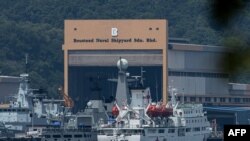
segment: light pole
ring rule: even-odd
[[[237,112],[235,114],[235,124],[238,125],[238,121]]]

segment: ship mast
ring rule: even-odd
[[[25,56],[25,72],[27,75],[28,71],[28,53],[26,53]]]
[[[117,83],[116,98],[116,103],[117,103],[119,107],[126,106],[124,105],[130,104],[130,100],[128,87],[127,78],[127,71],[126,71],[128,67],[128,63],[126,59],[120,57],[120,58],[117,63],[117,66],[119,70],[118,75]]]

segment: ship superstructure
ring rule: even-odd
[[[124,59],[121,58],[117,64],[119,70],[118,75],[116,97],[116,101],[112,109],[112,113],[115,118],[114,122],[106,124],[103,123],[99,124],[98,133],[98,140],[105,141],[128,141],[132,140],[145,141],[150,141],[154,140],[163,141],[185,141],[191,140],[194,141],[201,141],[206,140],[211,132],[210,125],[204,112],[202,104],[190,104],[180,103],[175,99],[176,91],[173,87],[170,88],[171,100],[166,106],[161,102],[154,103],[151,99],[150,88],[140,87],[136,89],[131,89],[131,91],[128,91],[128,84],[127,78],[128,76],[126,70],[128,66],[128,62]]]
[[[46,124],[50,124],[48,119],[56,118],[60,114],[62,110],[60,106],[63,101],[64,100],[56,100],[46,99],[42,96],[34,94],[34,90],[30,89],[29,86],[29,78],[28,80],[29,75],[26,73],[20,75],[20,83],[18,91],[18,93],[14,95],[12,99],[9,103],[0,105],[0,121],[5,124],[6,128],[19,132],[24,132],[27,130],[27,126],[32,126],[36,124],[41,124],[45,126]]]
[[[103,101],[101,100],[90,100],[87,104],[87,105],[84,111],[81,111],[76,114],[69,114],[65,113],[63,120],[63,125],[58,128],[47,128],[42,130],[41,136],[41,140],[44,141],[56,141],[54,140],[61,141],[69,140],[72,141],[97,141],[97,132],[96,127],[98,126],[98,122],[107,121],[108,117],[105,110]]]

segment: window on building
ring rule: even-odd
[[[234,102],[239,103],[240,102],[240,98],[234,98]]]
[[[159,129],[158,133],[164,133],[166,131],[163,129]]]
[[[200,96],[199,98],[199,102],[202,102],[202,98]]]
[[[206,97],[205,100],[207,102],[211,102],[211,98],[210,97]]]
[[[61,135],[53,135],[53,138],[61,138]]]
[[[64,138],[72,138],[72,135],[64,135]]]
[[[175,129],[170,129],[169,128],[168,133],[175,133]]]
[[[215,96],[214,98],[214,102],[217,102],[217,98]]]
[[[200,131],[200,127],[196,127],[192,129],[194,130],[192,131]]]
[[[190,97],[190,101],[193,102],[195,102],[196,98],[194,97]]]
[[[225,102],[225,98],[220,98],[220,102]]]
[[[243,102],[247,102],[247,99],[245,98],[243,98]]]
[[[243,102],[246,102],[244,103],[250,102],[250,98],[243,98]]]
[[[81,134],[77,134],[73,136],[76,138],[82,138],[82,135]]]
[[[191,132],[191,128],[186,128],[186,132]]]
[[[148,129],[148,133],[156,133],[156,129]]]
[[[179,129],[178,130],[178,136],[185,136],[185,129],[183,128]]]
[[[185,103],[187,100],[187,98],[185,96],[184,99]]]

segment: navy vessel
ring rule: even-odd
[[[0,122],[2,122],[7,129],[14,131],[15,135],[24,137],[29,128],[33,129],[36,125],[43,126],[45,127],[50,124],[50,119],[55,119],[61,114],[62,110],[61,106],[60,106],[63,101],[64,100],[59,100],[47,99],[42,95],[34,93],[35,91],[34,89],[30,89],[29,86],[29,80],[28,77],[30,76],[26,73],[20,75],[20,83],[17,94],[15,94],[9,102],[10,103],[4,104],[0,104]]]
[[[128,85],[128,72],[127,74],[128,63],[126,59],[121,58],[117,63],[117,66],[119,70],[118,75],[117,83],[116,100],[114,107],[112,109],[112,113],[115,118],[114,122],[108,123],[100,123],[98,129],[98,133],[97,138],[101,141],[153,141],[151,140],[160,141],[205,141],[209,136],[211,132],[210,125],[204,112],[202,104],[191,104],[179,103],[176,99],[176,88],[170,87],[171,100],[166,106],[161,102],[152,102],[151,98],[150,89],[143,86],[143,82],[140,88],[128,90]]]
[[[56,141],[54,140],[61,141],[69,140],[72,141],[97,141],[97,130],[98,122],[101,121],[106,121],[108,120],[108,116],[104,107],[104,104],[102,100],[90,100],[87,104],[86,108],[82,111],[79,112],[75,114],[69,114],[65,113],[65,114],[62,119],[63,119],[63,124],[59,127],[58,128],[52,127],[47,128],[42,130],[41,134],[40,136],[42,141]]]

